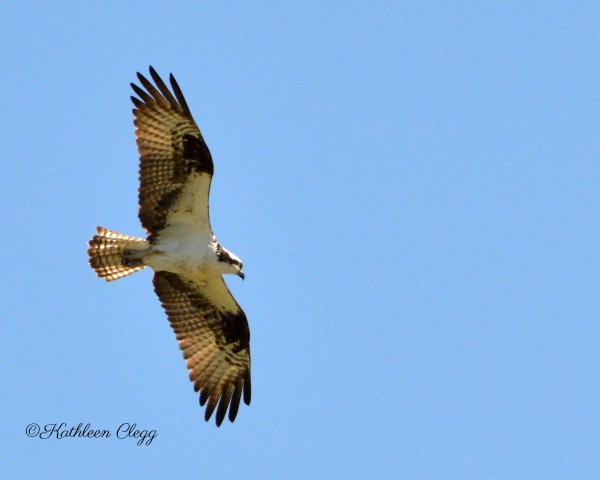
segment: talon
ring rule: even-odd
[[[142,263],[141,259],[134,259],[128,258],[124,255],[121,261],[122,265],[128,267],[134,267],[142,265]]]

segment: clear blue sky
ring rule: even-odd
[[[2,478],[84,478],[191,478],[600,479],[600,7],[597,2],[242,2],[224,6],[209,2],[5,2],[0,7],[0,87],[2,235],[0,241],[3,356],[0,441]],[[97,225],[141,236],[137,213],[137,161],[128,84],[150,65],[176,76],[213,155],[212,224],[222,243],[245,260],[246,281],[231,276],[227,281],[248,316],[252,332],[253,402],[241,408],[235,424],[205,423],[175,339],[151,286],[150,270],[107,285],[87,265],[86,243]],[[28,439],[24,430],[31,423],[85,424],[114,433],[111,438]],[[159,433],[148,447],[115,438],[118,426],[127,422]]]

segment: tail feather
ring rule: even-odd
[[[125,250],[130,250],[137,251],[144,250],[148,245],[146,240],[118,233],[101,227],[97,227],[97,234],[88,243],[89,247],[88,252],[90,265],[95,271],[98,276],[103,278],[107,281],[113,281],[136,272],[146,267],[144,265],[134,266],[128,266],[123,264],[123,259]]]

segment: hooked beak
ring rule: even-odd
[[[240,270],[237,274],[243,281],[245,279],[245,275],[243,271]]]

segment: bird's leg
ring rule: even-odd
[[[125,249],[122,258],[121,262],[124,266],[131,267],[135,267],[144,265],[143,258],[148,250],[136,251],[129,249]]]

